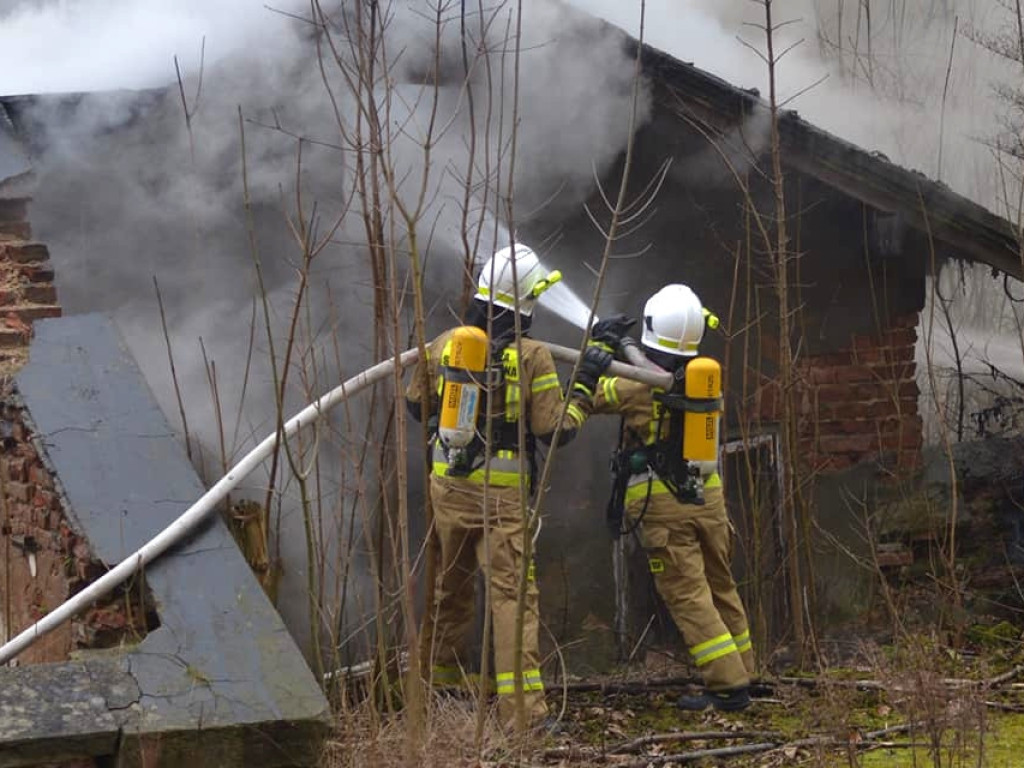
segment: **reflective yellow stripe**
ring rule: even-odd
[[[537,691],[544,691],[544,685],[541,677],[541,673],[539,669],[530,670],[524,671],[524,690]]]
[[[627,502],[646,499],[648,486],[646,476],[637,475],[637,482],[633,482],[628,486],[624,497]],[[672,493],[663,482],[655,478],[650,487],[650,496]],[[714,473],[705,478],[704,489],[722,488],[722,483],[719,473]]]
[[[582,409],[575,403],[570,403],[567,408],[568,415],[576,422],[578,426],[582,426],[586,419],[586,415]]]
[[[660,558],[653,557],[648,559],[649,567],[649,571],[653,574],[664,572],[665,568],[664,561]]]
[[[488,465],[490,467],[489,484],[496,486],[516,487],[520,484],[520,465],[517,451],[504,449],[498,451],[492,456]],[[442,477],[446,475],[449,466],[444,453],[444,449],[439,443],[435,443],[432,459],[432,468],[435,475]],[[486,481],[485,467],[481,467],[474,470],[467,475],[459,475],[456,477],[478,485],[483,485]]]
[[[574,389],[584,392],[588,397],[593,397],[593,391],[582,383],[578,381],[574,385]]]
[[[602,378],[603,394],[606,401],[611,404],[618,405],[619,401],[617,393],[616,386],[619,377],[613,377],[609,378]]]
[[[661,415],[664,406],[656,400],[652,400],[652,416],[649,425],[649,436],[646,445],[652,445],[657,442],[659,436],[657,431],[659,419]],[[664,388],[656,387],[651,391],[654,393],[662,393]]]
[[[519,420],[521,396],[518,353],[513,345],[502,350],[502,363],[505,380],[505,422],[511,422]]]
[[[726,633],[691,647],[690,652],[691,656],[698,667],[705,665],[730,653],[738,652],[737,646],[731,634]]]
[[[531,385],[531,390],[534,394],[560,387],[557,373],[551,373],[534,379]]]
[[[603,342],[597,341],[588,341],[588,346],[596,347],[610,353],[614,354],[615,348]]]
[[[438,665],[434,665],[432,669],[432,683],[435,685],[456,685],[462,683],[462,674],[460,669],[454,666]]]
[[[508,346],[502,350],[502,360],[505,378],[509,381],[519,382],[519,365],[518,354],[514,346]]]
[[[521,397],[520,388],[518,384],[506,382],[506,406],[505,421],[517,421],[519,417]]]
[[[752,649],[752,646],[749,629],[743,632],[739,635],[734,636],[733,639],[737,647],[737,650],[741,653]]]
[[[648,493],[648,481],[644,477],[641,482],[627,487],[625,495],[625,501],[629,502],[638,500],[642,500],[646,498]],[[671,493],[667,486],[661,481],[655,478],[650,485],[650,495],[652,496]]]
[[[489,480],[490,485],[514,487],[520,485],[520,474],[517,472],[496,470],[492,469],[488,475],[483,467],[465,475],[460,475],[458,478],[479,485],[483,485]],[[434,461],[433,466],[434,475],[445,477],[448,466],[446,462]]]
[[[656,339],[657,344],[670,349],[689,352],[695,352],[698,348],[698,342],[688,341],[682,344],[680,339],[674,339],[665,337],[657,336]]]
[[[528,567],[527,572],[527,582],[536,582],[536,567],[534,562],[531,562]]]
[[[541,677],[540,669],[536,669],[523,670],[523,691],[544,691],[544,686]],[[498,695],[510,695],[515,693],[515,674],[511,673],[498,673],[496,676],[496,691]]]
[[[515,297],[511,294],[499,291],[494,291],[493,302],[503,302],[509,305],[509,308],[514,308],[515,304]],[[482,296],[489,297],[491,296],[491,292],[489,288],[483,287],[478,287],[478,291]]]
[[[447,366],[450,360],[452,344],[451,338],[445,342],[440,360],[440,364],[442,367]],[[437,394],[439,398],[443,395],[443,376],[438,375],[437,380]]]

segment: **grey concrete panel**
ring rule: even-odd
[[[113,755],[116,750],[119,724],[111,710],[129,706],[140,697],[138,687],[129,676],[120,671],[116,663],[104,662],[44,664],[4,670],[0,690],[0,768],[37,765],[81,758]]]
[[[124,724],[126,733],[176,733],[183,737],[195,730],[253,728],[252,735],[239,744],[259,744],[267,759],[246,765],[274,765],[270,755],[314,742],[329,712],[328,705],[286,627],[260,587],[221,519],[215,515],[200,532],[147,567],[146,580],[156,603],[161,626],[123,658],[124,668],[140,686],[140,701]],[[59,479],[75,527],[88,539],[95,554],[109,564],[116,563],[164,529],[205,491],[110,318],[92,314],[36,322],[29,363],[17,376],[17,385],[39,431],[45,452]],[[277,757],[281,764],[300,764],[291,755]],[[170,749],[174,740],[162,739],[162,750]]]

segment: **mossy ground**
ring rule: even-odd
[[[402,765],[495,768],[507,766],[612,766],[681,765],[771,768],[800,765],[821,768],[1024,768],[1024,653],[1018,640],[1004,641],[999,630],[1000,642],[975,646],[973,653],[953,652],[932,637],[904,637],[897,646],[866,646],[843,666],[821,668],[814,674],[770,674],[754,687],[754,705],[738,713],[680,711],[676,699],[694,689],[684,681],[693,671],[683,667],[633,668],[591,683],[604,684],[603,691],[549,688],[547,697],[553,715],[560,715],[559,730],[553,734],[534,733],[522,739],[502,733],[490,718],[484,730],[482,748],[477,749],[475,700],[460,696],[435,698],[427,737],[410,763],[408,735],[400,718],[385,718],[375,727],[364,714],[340,723],[329,767]],[[755,744],[769,745],[755,753],[720,757],[696,757],[693,752]],[[623,744],[658,733],[664,740],[624,753]],[[669,756],[687,753],[688,759],[669,760]]]
[[[838,668],[819,675],[814,686],[768,681],[756,689],[755,705],[740,713],[690,713],[677,710],[675,701],[685,688],[653,688],[648,694],[576,694],[566,702],[565,732],[550,742],[577,753],[579,759],[546,761],[557,765],[620,764],[642,765],[643,754],[661,757],[712,748],[770,741],[779,746],[753,755],[697,759],[668,763],[674,765],[759,767],[794,765],[861,768],[932,768],[1019,768],[1024,765],[1024,692],[1007,685],[986,691],[975,686],[951,687],[943,681],[948,677],[965,678],[972,676],[961,658],[935,655],[924,668],[906,665],[923,660],[917,655],[891,651],[883,657],[889,665],[870,670]],[[654,750],[627,757],[611,755],[615,747],[637,737],[681,732],[773,734],[724,740],[719,738],[661,744]],[[972,679],[989,677],[990,664],[973,659],[968,666],[987,673]],[[913,732],[895,730],[882,736],[875,733],[916,722]],[[872,677],[868,691],[856,683]],[[1020,707],[1021,713],[1004,710]]]

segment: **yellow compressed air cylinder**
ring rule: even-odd
[[[438,433],[446,445],[453,447],[465,447],[471,442],[476,433],[483,381],[488,359],[489,344],[487,335],[482,329],[471,326],[460,326],[453,331],[450,340],[450,358],[443,362],[444,385],[441,398]]]
[[[685,371],[685,395],[688,400],[706,401],[709,409],[697,411],[687,408],[684,413],[683,444],[683,459],[695,462],[712,462],[717,460],[719,437],[718,433],[721,413],[722,382],[721,365],[710,357],[696,357],[687,363]]]

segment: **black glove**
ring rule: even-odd
[[[598,379],[607,369],[614,358],[613,352],[608,350],[602,343],[590,342],[584,352],[573,389],[573,394],[588,397],[593,396]]]
[[[606,345],[613,352],[617,349],[623,337],[636,320],[624,314],[617,314],[595,323],[591,330],[590,336],[591,342]]]

